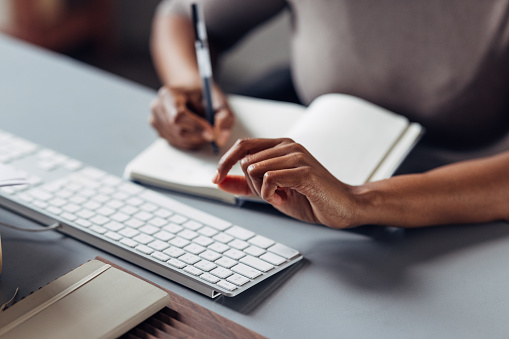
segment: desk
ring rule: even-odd
[[[505,223],[406,230],[378,227],[365,227],[350,231],[339,231],[296,221],[277,213],[267,206],[232,207],[213,202],[172,194],[176,199],[299,249],[306,256],[303,262],[262,283],[246,293],[235,298],[222,297],[211,299],[78,241],[55,232],[29,234],[1,228],[4,257],[4,271],[0,277],[0,300],[9,300],[16,287],[20,286],[20,295],[24,296],[88,260],[100,255],[180,295],[261,334],[273,338],[409,338],[453,338],[505,337],[509,332],[509,270],[506,263],[509,256],[509,226]],[[153,141],[155,134],[148,125],[149,103],[155,95],[153,91],[69,59],[0,36],[0,128],[59,151],[116,175],[121,175],[125,164]],[[433,165],[433,152],[419,146],[405,165],[407,170]],[[31,223],[18,216],[0,209],[0,220],[21,225]]]

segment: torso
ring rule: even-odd
[[[306,103],[323,94],[334,92],[356,95],[426,125],[429,139],[454,146],[467,146],[490,141],[509,129],[509,26],[509,0],[430,0],[424,1],[388,0],[377,1],[365,0],[290,0],[294,26],[292,71],[297,90],[302,100]]]

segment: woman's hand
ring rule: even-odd
[[[231,133],[234,123],[234,117],[229,107],[224,93],[215,86],[213,90],[213,102],[215,114],[214,128],[212,127],[204,117],[203,97],[202,96],[201,88],[172,88],[162,87],[158,92],[157,98],[152,102],[151,107],[152,113],[150,118],[150,122],[160,136],[168,141],[173,146],[184,149],[196,149],[207,143],[214,141],[220,147],[226,143]]]
[[[241,195],[258,195],[283,213],[307,222],[323,224],[335,228],[344,228],[358,225],[357,218],[359,202],[355,192],[357,188],[342,183],[331,174],[301,145],[290,139],[239,139],[231,149],[220,160],[217,173],[213,181],[222,189],[228,192]],[[231,176],[227,175],[232,166],[239,161],[245,176]]]

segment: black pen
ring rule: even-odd
[[[196,2],[191,5],[192,11],[192,16],[196,39],[195,44],[196,53],[199,70],[202,81],[202,92],[204,101],[205,117],[212,127],[214,124],[214,111],[212,101],[212,69],[208,44],[206,29],[203,13]],[[218,155],[218,147],[214,141],[211,142],[214,154]]]

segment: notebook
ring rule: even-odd
[[[123,334],[166,306],[170,300],[169,293],[149,283],[99,260],[92,260],[50,283],[2,312],[0,316],[0,338],[71,338],[75,339],[86,338],[114,338]]]
[[[394,113],[356,97],[342,94],[326,94],[316,99],[307,107],[296,104],[237,96],[229,96],[229,102],[236,116],[236,124],[229,142],[221,151],[226,152],[238,138],[245,137],[272,138],[289,137],[300,143],[337,178],[348,184],[357,185],[390,177],[420,138],[423,132],[422,126]],[[211,181],[221,154],[215,156],[208,147],[195,151],[185,151],[172,147],[163,139],[157,139],[126,166],[124,174],[129,179],[154,186],[236,204],[248,199],[222,191],[215,185]],[[237,165],[229,172],[233,174],[242,174],[241,167]]]

